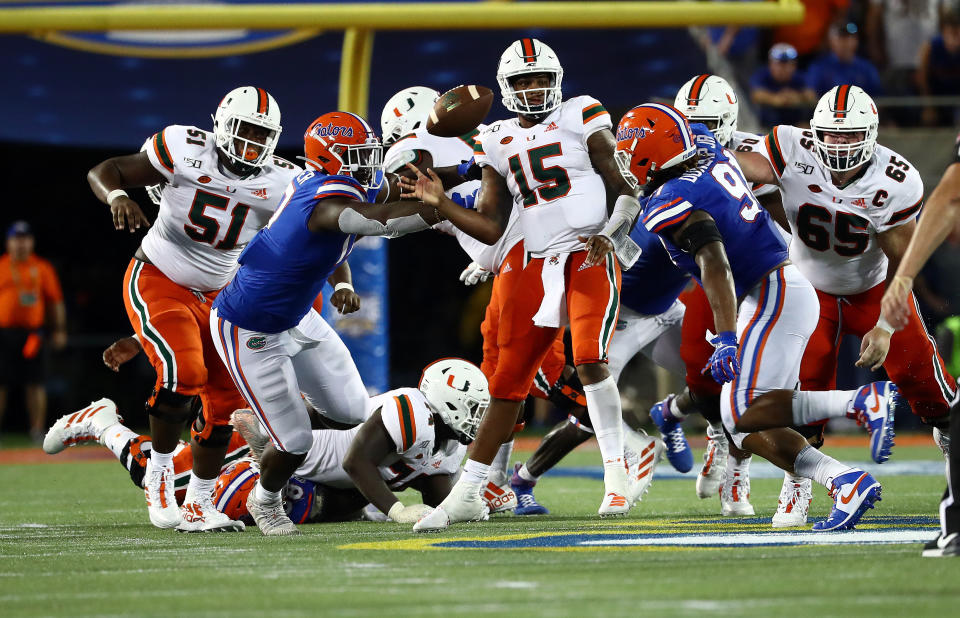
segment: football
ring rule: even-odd
[[[459,137],[470,132],[483,122],[489,112],[493,102],[494,95],[492,90],[483,86],[475,85],[460,85],[442,94],[434,105],[427,122],[427,132],[440,137]]]

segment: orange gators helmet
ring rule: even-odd
[[[623,177],[632,188],[647,184],[653,173],[681,164],[697,154],[696,144],[687,119],[676,108],[663,104],[651,103],[633,107],[621,120],[617,129],[615,159]]]
[[[309,126],[304,135],[305,161],[312,167],[329,175],[342,174],[351,176],[368,190],[378,188],[382,180],[382,146],[374,131],[367,122],[357,115],[349,112],[336,111],[321,115]]]
[[[260,475],[259,469],[256,463],[249,459],[242,459],[230,465],[219,474],[215,487],[213,497],[213,502],[217,509],[232,519],[252,525],[252,520],[246,508],[246,501],[249,494],[254,488]]]

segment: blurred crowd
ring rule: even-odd
[[[960,0],[801,0],[807,10],[802,24],[766,29],[729,27],[711,29],[711,38],[718,52],[730,60],[741,84],[749,88],[750,97],[764,126],[778,124],[802,124],[808,119],[818,97],[839,82],[862,86],[884,109],[884,124],[903,126],[952,126],[957,124],[960,98]]]

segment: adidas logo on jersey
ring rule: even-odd
[[[545,132],[556,130],[559,128],[556,122],[552,122],[546,127]]]
[[[263,188],[259,189],[253,190],[250,192],[256,197],[263,199],[268,199],[267,192],[267,188]]]
[[[508,264],[505,264],[500,272],[500,274],[504,274],[512,271],[513,270],[510,263],[506,263]]]

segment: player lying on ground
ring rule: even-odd
[[[850,417],[866,424],[871,436],[871,456],[879,463],[890,457],[895,389],[891,382],[872,383],[855,391],[795,392],[801,355],[816,322],[816,296],[810,284],[790,263],[784,241],[749,189],[735,160],[704,125],[691,125],[673,106],[647,103],[627,112],[617,130],[617,162],[625,178],[651,195],[643,205],[642,224],[661,237],[674,262],[700,281],[712,308],[718,333],[711,340],[715,350],[705,371],[724,384],[720,402],[724,425],[737,447],[762,456],[784,470],[814,479],[829,489],[836,500],[828,519],[815,525],[814,530],[846,529],[855,525],[867,508],[880,498],[880,485],[867,472],[841,464],[810,446],[804,437],[788,427],[832,417]]]
[[[477,367],[461,359],[443,359],[426,367],[418,389],[401,388],[371,398],[370,416],[360,425],[348,430],[319,429],[328,423],[320,414],[313,414],[312,443],[304,461],[284,491],[284,509],[290,520],[300,523],[357,519],[368,502],[395,521],[413,524],[428,506],[436,506],[447,495],[488,400],[485,380]],[[135,485],[141,488],[152,447],[151,437],[137,434],[122,424],[113,402],[104,398],[79,411],[60,418],[48,432],[44,450],[53,455],[72,445],[97,442],[109,448],[129,473]],[[270,439],[250,410],[235,411],[231,420],[237,429],[231,436],[225,463],[217,480],[213,501],[219,510],[234,520],[251,522],[245,501],[260,476],[258,460]],[[181,442],[173,453],[178,501],[182,501],[192,465],[191,445]],[[393,493],[410,487],[420,492],[424,503],[404,507]]]

